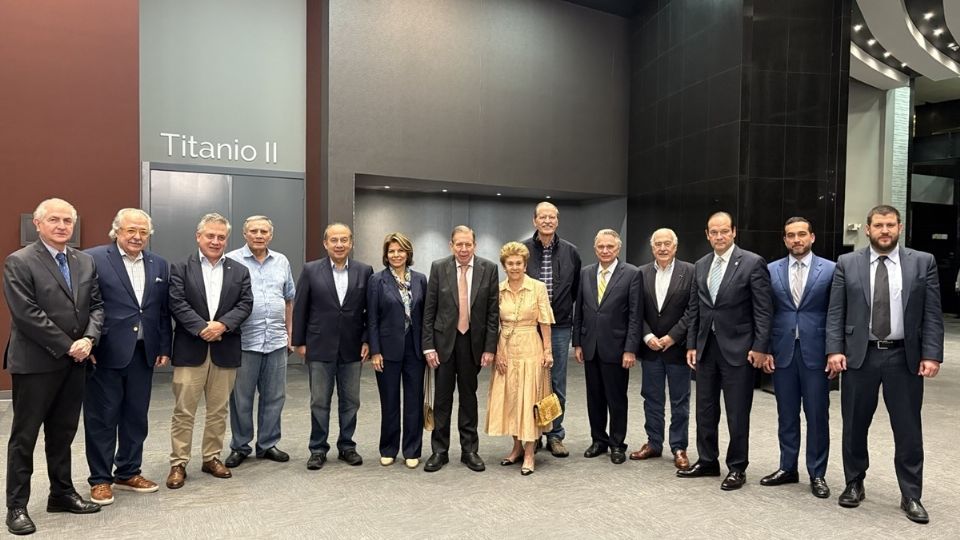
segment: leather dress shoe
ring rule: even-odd
[[[205,473],[210,474],[215,477],[224,479],[233,477],[231,471],[217,458],[215,457],[207,461],[202,464],[201,471]]]
[[[338,460],[343,461],[352,466],[360,466],[363,462],[362,458],[355,449],[347,449],[342,451],[338,452]]]
[[[675,467],[679,470],[688,470],[690,467],[690,463],[687,454],[685,450],[677,450],[674,454],[674,463]]]
[[[845,489],[838,499],[838,503],[841,507],[850,508],[854,508],[858,507],[865,497],[865,491],[862,481],[855,481],[848,483]]]
[[[477,472],[483,472],[485,469],[485,465],[483,461],[476,452],[467,452],[461,454],[461,463],[465,464],[470,470]]]
[[[765,486],[778,486],[788,484],[799,483],[799,476],[797,471],[789,472],[778,468],[778,470],[764,477],[760,481],[760,485]]]
[[[449,458],[447,452],[435,452],[429,457],[424,466],[424,472],[434,472],[438,471],[449,462]]]
[[[326,461],[326,454],[321,452],[313,452],[308,459],[306,466],[308,470],[318,470],[322,469]]]
[[[621,464],[625,462],[626,458],[625,449],[616,449],[611,451],[610,459],[613,464]]]
[[[601,455],[607,453],[607,447],[597,442],[593,442],[584,453],[584,458],[593,458]]]
[[[647,443],[644,443],[639,450],[632,452],[629,457],[632,460],[644,460],[652,458],[661,457],[662,453],[662,450],[656,450]]]
[[[232,450],[230,454],[227,458],[224,463],[228,468],[234,468],[240,465],[248,456],[241,452],[236,450]]]
[[[824,478],[822,477],[818,477],[816,478],[812,478],[810,482],[811,493],[818,498],[828,498],[830,495],[830,490]]]
[[[746,481],[746,473],[739,471],[730,471],[721,484],[721,490],[728,491],[737,490],[743,487]]]
[[[901,499],[900,508],[904,511],[907,518],[915,523],[926,524],[929,522],[929,517],[925,509],[922,505],[919,499],[903,497]]]
[[[6,524],[9,532],[15,535],[27,535],[36,532],[36,527],[29,515],[25,507],[14,507],[8,509],[6,520]]]
[[[170,467],[171,468],[166,481],[166,487],[169,489],[179,489],[184,485],[186,476],[185,465],[181,464]]]
[[[272,461],[281,463],[289,461],[289,455],[285,452],[281,450],[274,446],[264,451],[260,458],[267,459]]]
[[[714,477],[720,476],[719,463],[705,464],[699,461],[687,470],[679,470],[676,472],[676,476],[681,478]]]
[[[75,514],[87,514],[99,512],[101,508],[100,505],[83,499],[78,493],[75,492],[67,495],[55,496],[48,497],[47,512],[67,512]]]

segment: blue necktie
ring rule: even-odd
[[[67,263],[66,257],[64,253],[57,253],[55,258],[58,264],[59,269],[66,282],[68,290],[72,291],[72,287],[69,267]]]

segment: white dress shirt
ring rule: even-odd
[[[904,334],[902,292],[902,268],[900,263],[899,246],[887,255],[886,266],[888,275],[890,306],[890,334],[884,339],[891,340],[903,340]],[[874,291],[875,274],[878,262],[879,255],[871,246],[870,251],[870,265],[869,269],[870,279],[870,298],[872,303]],[[872,319],[870,336],[872,340],[877,338],[872,332]]]
[[[215,264],[211,264],[209,260],[200,252],[200,263],[206,296],[207,304],[211,321],[215,319],[219,304],[223,281],[223,268],[225,256],[222,256]]]
[[[342,269],[339,270],[331,258],[330,262],[336,290],[340,305],[342,306],[348,289],[348,279],[349,259],[345,261]]]
[[[665,268],[661,268],[658,262],[654,261],[653,265],[656,272],[655,279],[655,294],[657,303],[658,311],[662,309],[669,287],[675,265],[675,257]],[[644,342],[648,342],[651,339],[656,337],[652,332],[644,336]]]

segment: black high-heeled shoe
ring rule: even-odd
[[[504,458],[500,461],[500,465],[503,466],[511,466],[519,463],[523,460],[521,456],[517,456],[512,460],[508,458]]]
[[[532,475],[535,471],[533,468],[521,467],[521,475],[526,476]]]

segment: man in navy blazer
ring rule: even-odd
[[[326,228],[323,241],[328,256],[306,264],[297,283],[294,302],[292,343],[306,360],[309,372],[311,400],[311,431],[309,443],[310,456],[306,465],[309,470],[320,470],[325,463],[328,450],[329,419],[334,383],[337,388],[340,432],[337,442],[338,458],[353,466],[362,465],[362,458],[357,452],[353,438],[360,401],[360,378],[362,363],[369,354],[366,308],[367,304],[366,287],[372,272],[371,266],[348,258],[353,246],[352,232],[348,226],[335,222]]]
[[[802,217],[792,217],[785,222],[784,243],[791,254],[768,265],[771,281],[773,312],[770,347],[775,368],[773,379],[778,410],[778,435],[780,450],[780,464],[778,470],[761,479],[760,485],[775,486],[799,482],[798,461],[801,437],[799,417],[802,404],[807,426],[806,466],[813,495],[819,498],[829,497],[830,491],[825,479],[829,449],[829,381],[825,373],[825,325],[835,264],[814,254],[812,248],[815,238],[810,222]]]
[[[592,442],[583,457],[593,458],[610,451],[611,463],[621,464],[625,461],[628,399],[627,394],[629,371],[636,363],[636,356],[640,348],[643,320],[642,279],[637,267],[618,259],[621,243],[620,235],[612,229],[603,229],[596,234],[594,246],[599,263],[582,268],[580,279],[580,290],[574,312],[573,341],[575,356],[578,363],[584,364],[587,392],[587,403]],[[609,413],[609,433],[606,427]]]
[[[899,246],[898,241],[903,228],[898,209],[881,204],[868,212],[866,233],[871,246],[839,257],[833,280],[826,327],[827,370],[832,378],[841,372],[841,409],[843,425],[842,450],[846,488],[837,501],[841,507],[857,507],[865,496],[863,483],[869,463],[867,436],[878,402],[878,391],[881,384],[895,443],[894,463],[901,495],[901,508],[909,520],[925,524],[930,520],[921,502],[924,453],[922,439],[921,417],[924,377],[936,377],[943,359],[944,333],[937,264],[933,255]]]
[[[105,315],[100,339],[93,351],[98,367],[89,378],[83,406],[87,461],[90,471],[91,500],[102,505],[113,503],[112,487],[142,493],[157,492],[158,484],[141,476],[143,447],[148,431],[148,412],[151,396],[153,367],[167,364],[171,351],[172,330],[168,304],[169,267],[166,260],[144,248],[153,231],[151,217],[141,209],[123,208],[115,215],[109,235],[112,242],[86,250],[96,262]]]

